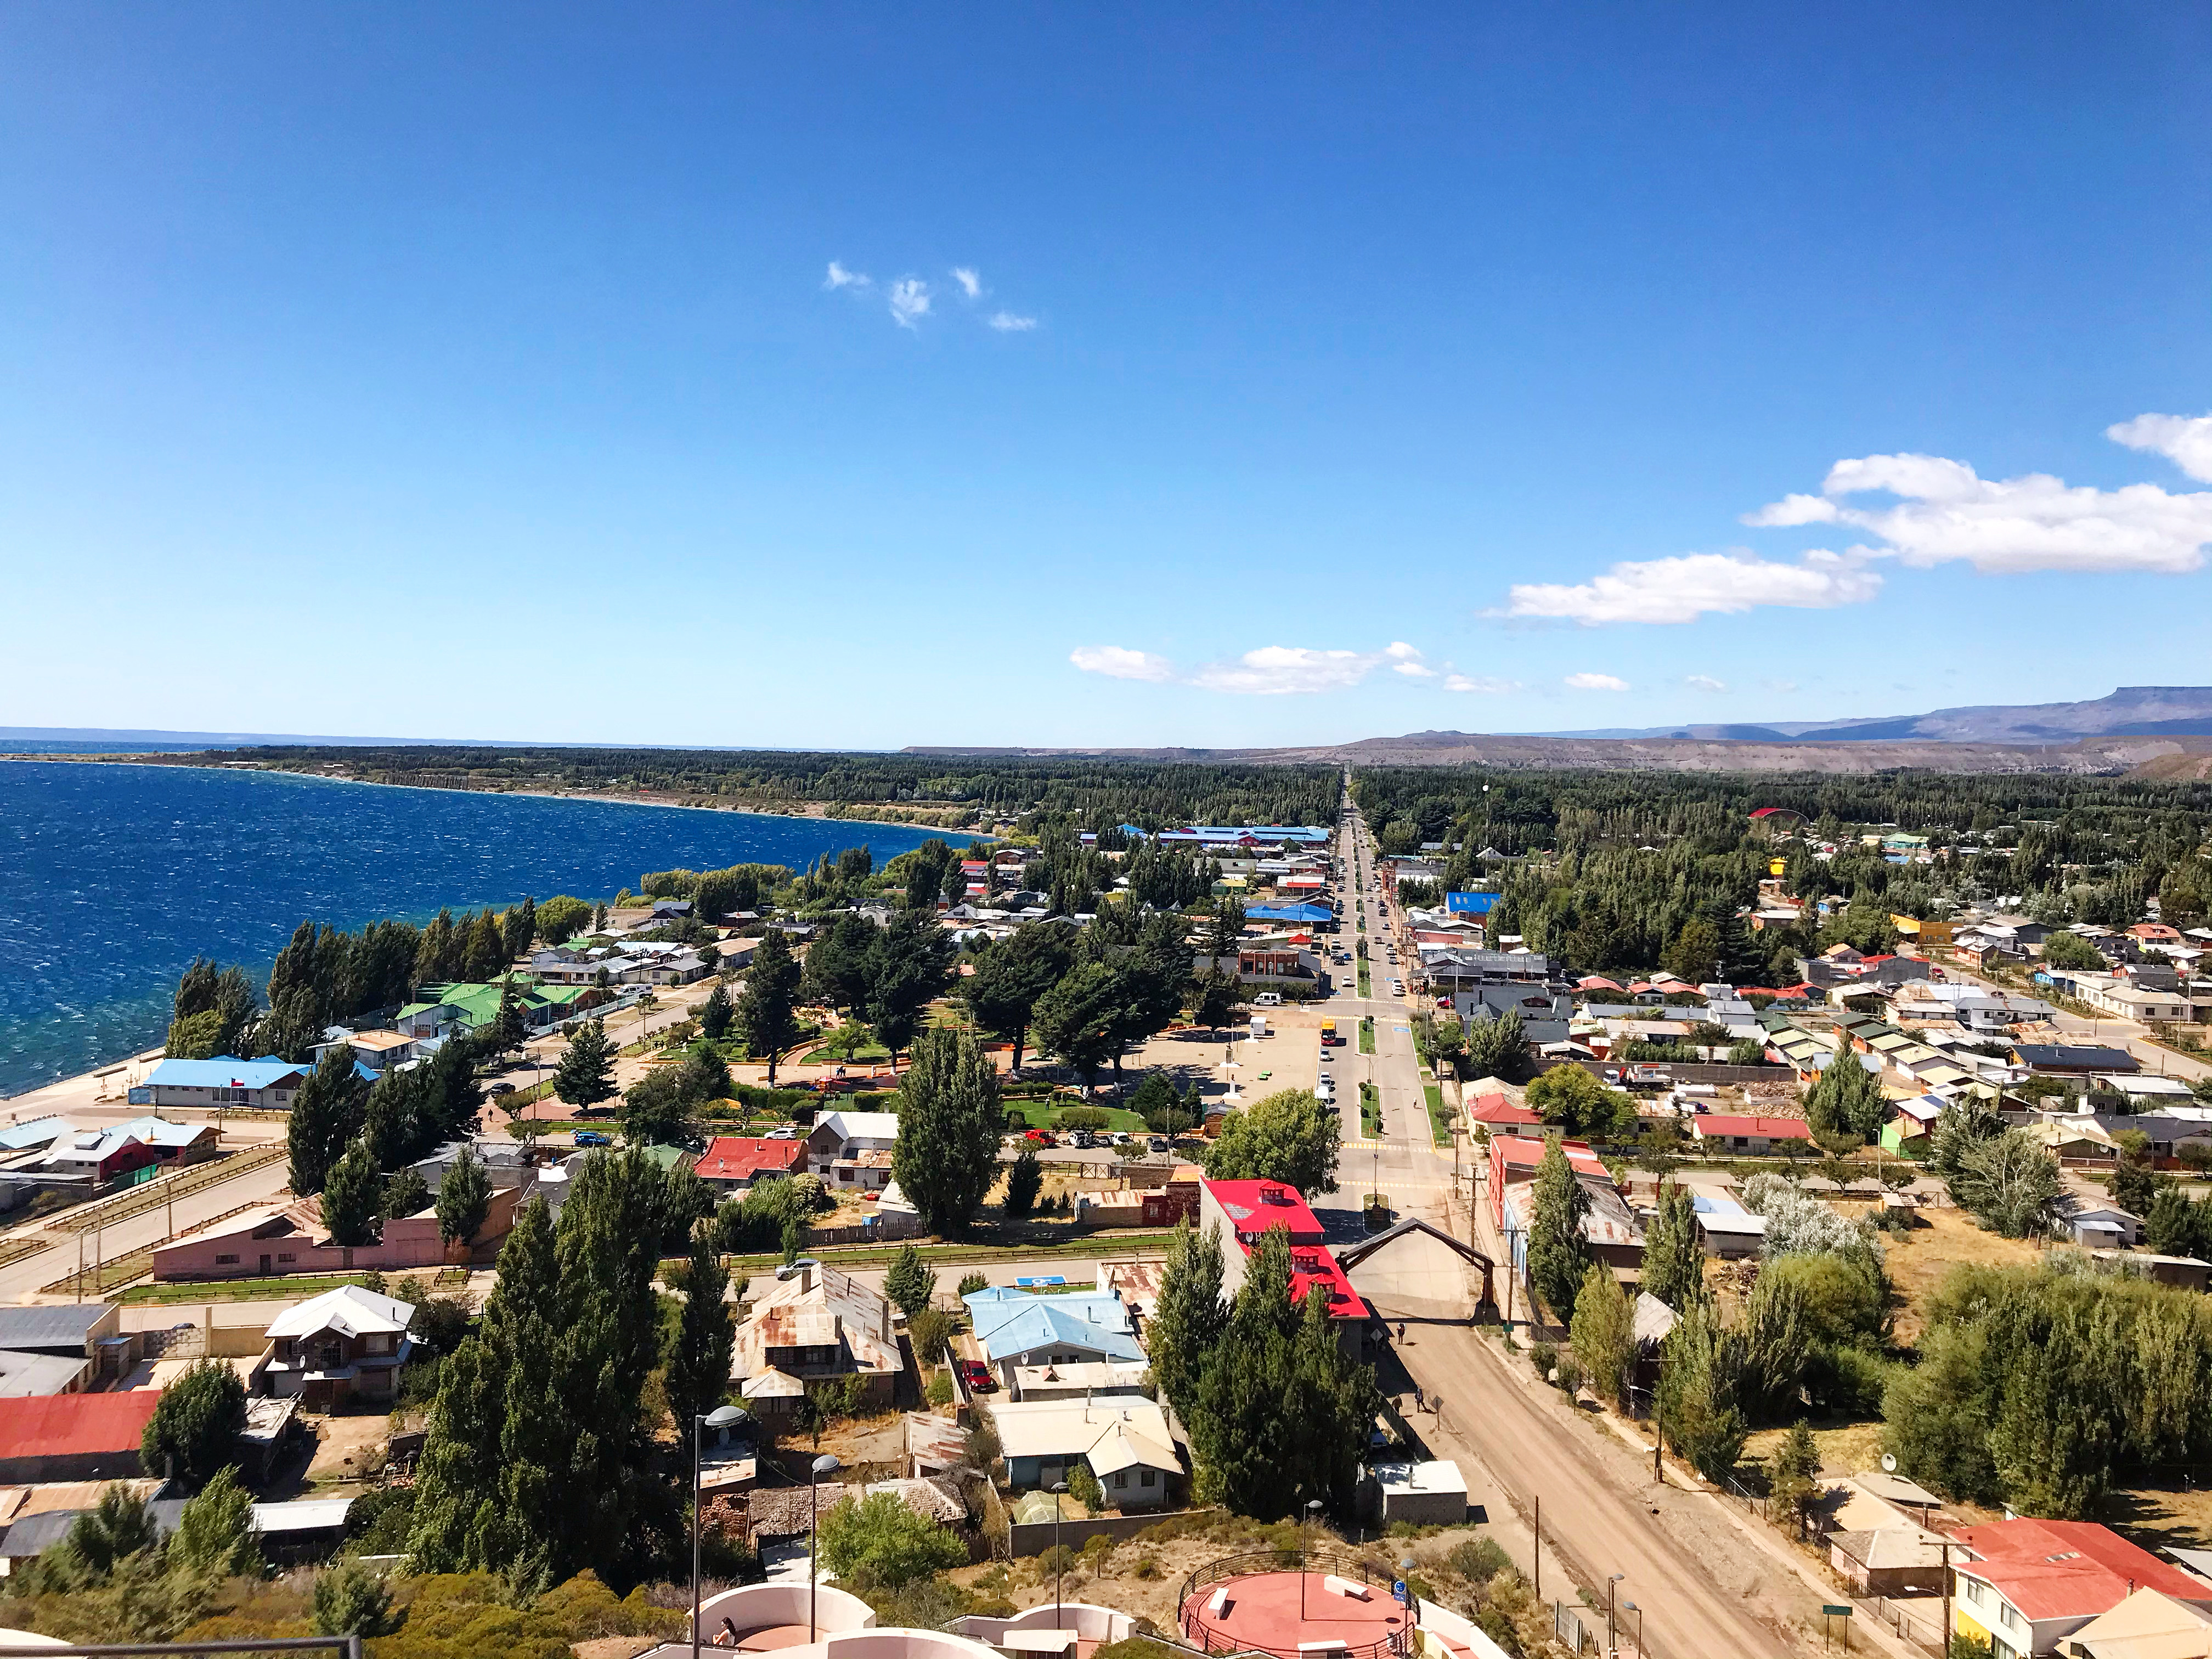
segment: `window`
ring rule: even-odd
[[[235,1265],[240,1261],[239,1255],[219,1255],[214,1259],[217,1266]]]
[[[295,1262],[296,1259],[296,1255],[293,1253],[280,1253],[276,1256],[276,1261],[281,1263]]]
[[[1125,1489],[1127,1486],[1127,1471],[1116,1471],[1112,1477],[1112,1485],[1118,1489]]]
[[[1145,1487],[1154,1487],[1157,1483],[1157,1471],[1151,1468],[1144,1468],[1140,1474],[1140,1485]]]

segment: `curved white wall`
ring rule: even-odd
[[[963,1637],[935,1631],[894,1628],[861,1630],[831,1637],[818,1645],[824,1659],[1002,1659],[994,1649]]]
[[[809,1586],[803,1581],[773,1580],[727,1590],[702,1602],[699,1632],[709,1641],[726,1619],[742,1634],[768,1627],[809,1623]],[[823,1636],[867,1630],[875,1626],[875,1614],[866,1603],[850,1593],[827,1583],[815,1587],[815,1625]]]
[[[1117,1610],[1093,1604],[1070,1602],[1060,1604],[1056,1619],[1054,1605],[1047,1601],[1005,1620],[972,1615],[954,1621],[961,1633],[994,1646],[1009,1631],[1060,1628],[1073,1629],[1081,1638],[1105,1644],[1127,1639],[1135,1633],[1135,1618]]]

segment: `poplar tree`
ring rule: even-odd
[[[923,1261],[916,1247],[911,1242],[902,1246],[884,1278],[884,1294],[909,1319],[928,1306],[935,1291],[936,1276],[932,1269]]]
[[[1634,1308],[1618,1281],[1602,1263],[1591,1263],[1576,1298],[1571,1329],[1571,1346],[1592,1388],[1601,1399],[1618,1404],[1625,1395],[1630,1364],[1634,1356]]]
[[[1658,1426],[1673,1448],[1710,1479],[1717,1480],[1729,1474],[1741,1458],[1746,1437],[1742,1416],[1736,1405],[1734,1349],[1719,1329],[1711,1305],[1701,1299],[1693,1301],[1667,1340],[1659,1388]]]
[[[374,1243],[379,1235],[382,1202],[382,1182],[380,1172],[364,1145],[356,1142],[329,1170],[321,1195],[322,1220],[334,1243],[349,1248]]]
[[[287,1127],[290,1188],[302,1198],[322,1192],[330,1170],[362,1129],[368,1088],[356,1073],[354,1053],[349,1045],[340,1043],[325,1051],[295,1094]]]
[[[1228,1316],[1221,1296],[1224,1279],[1223,1245],[1218,1223],[1199,1236],[1186,1219],[1179,1223],[1169,1243],[1156,1310],[1146,1328],[1146,1345],[1155,1383],[1188,1425],[1196,1406],[1199,1386],[1208,1361],[1217,1350]]]
[[[921,1035],[899,1091],[898,1133],[892,1157],[892,1176],[933,1232],[963,1233],[996,1176],[998,1146],[1004,1119],[996,1072],[969,1034],[935,1030]]]
[[[1806,1119],[1815,1132],[1830,1134],[1849,1133],[1869,1142],[1878,1139],[1887,1116],[1888,1103],[1873,1073],[1866,1070],[1855,1053],[1847,1050],[1838,1053],[1805,1094]]]
[[[668,1361],[666,1387],[671,1407],[685,1437],[696,1431],[695,1419],[714,1409],[730,1388],[735,1331],[725,1298],[728,1279],[706,1228],[695,1233],[684,1287],[684,1304]]]
[[[787,936],[779,930],[770,930],[758,941],[735,1012],[735,1024],[751,1057],[767,1063],[769,1087],[774,1088],[778,1058],[797,1038],[796,997],[803,970],[792,955]]]
[[[1704,1253],[1698,1239],[1692,1198],[1687,1188],[1679,1182],[1668,1182],[1659,1191],[1656,1215],[1648,1235],[1643,1264],[1642,1289],[1680,1313],[1690,1300],[1705,1296],[1703,1272]]]
[[[441,1179],[434,1201],[441,1240],[447,1244],[472,1243],[489,1213],[491,1197],[490,1181],[484,1165],[470,1147],[463,1146]]]
[[[1589,1203],[1556,1134],[1547,1137],[1546,1151],[1539,1164],[1532,1195],[1532,1212],[1526,1247],[1526,1263],[1531,1285],[1561,1324],[1571,1320],[1575,1301],[1589,1262],[1581,1224]]]

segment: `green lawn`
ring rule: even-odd
[[[1062,1113],[1076,1108],[1075,1103],[1065,1101],[1017,1101],[1004,1102],[1008,1114],[1019,1113],[1030,1127],[1057,1129]],[[1141,1117],[1132,1110],[1117,1107],[1097,1107],[1088,1109],[1104,1112],[1107,1121],[1104,1127],[1115,1131],[1140,1133],[1146,1128]]]
[[[1433,1144],[1443,1146],[1450,1144],[1449,1123],[1451,1115],[1444,1107],[1440,1084],[1425,1085],[1425,1095],[1432,1127]]]
[[[1373,1054],[1376,1051],[1376,1045],[1373,1017],[1363,1017],[1360,1022],[1358,1037],[1358,1049],[1362,1054]]]
[[[918,1254],[927,1261],[1022,1259],[1082,1253],[1121,1253],[1130,1249],[1164,1248],[1174,1234],[1167,1230],[1143,1231],[1114,1229],[1089,1233],[1053,1243],[918,1243]],[[886,1265],[897,1257],[902,1245],[832,1247],[809,1253],[839,1269]],[[763,1253],[724,1258],[729,1271],[749,1274],[774,1270],[782,1261],[779,1253]]]
[[[367,1285],[372,1276],[366,1271],[356,1273],[159,1283],[131,1286],[108,1298],[120,1304],[156,1304],[305,1297],[346,1285]]]
[[[1358,963],[1358,994],[1364,1000],[1370,995],[1370,976],[1367,961],[1363,957]]]
[[[1359,1085],[1362,1132],[1370,1139],[1381,1138],[1381,1128],[1379,1106],[1379,1092],[1372,1081],[1364,1081]]]

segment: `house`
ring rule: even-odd
[[[98,1361],[117,1340],[129,1342],[120,1331],[120,1305],[103,1304],[56,1304],[0,1308],[0,1350],[9,1353]]]
[[[0,1351],[0,1397],[22,1397],[82,1393],[91,1377],[93,1363],[88,1358]]]
[[[341,1045],[349,1048],[357,1066],[377,1077],[415,1057],[418,1051],[419,1038],[397,1030],[376,1030],[356,1031],[336,1026],[325,1031],[325,1041],[314,1046],[312,1052],[318,1060],[328,1051]]]
[[[781,1280],[737,1328],[732,1372],[748,1409],[768,1424],[789,1418],[811,1386],[858,1378],[867,1406],[889,1408],[904,1363],[890,1304],[882,1295],[843,1273],[822,1266],[803,1266],[788,1279]]]
[[[1901,1521],[1866,1529],[1838,1528],[1826,1534],[1831,1565],[1858,1595],[1894,1596],[1939,1591],[1942,1577],[1942,1541],[1940,1536],[1907,1521]]]
[[[1224,1250],[1223,1296],[1231,1298],[1245,1280],[1249,1256],[1267,1232],[1279,1226],[1287,1232],[1291,1255],[1291,1297],[1301,1305],[1306,1295],[1316,1290],[1328,1297],[1331,1319],[1337,1321],[1340,1342],[1357,1343],[1369,1311],[1331,1253],[1323,1246],[1323,1226],[1295,1188],[1277,1182],[1201,1180],[1199,1183],[1199,1231],[1218,1224],[1238,1248]]]
[[[0,1399],[0,1483],[15,1484],[136,1478],[144,1473],[138,1452],[160,1397],[157,1390],[142,1389]]]
[[[1933,1095],[1923,1095],[1894,1102],[1895,1115],[1883,1126],[1879,1143],[1892,1153],[1901,1153],[1907,1142],[1916,1141],[1930,1133],[1946,1103]]]
[[[1453,1009],[1468,1030],[1513,1012],[1519,1015],[1527,1040],[1536,1046],[1567,1040],[1574,1012],[1573,1000],[1568,993],[1537,984],[1524,983],[1481,984],[1451,990]],[[1422,971],[1439,989],[1453,976],[1450,970],[1468,957],[1488,953],[1450,951],[1436,954],[1422,951]]]
[[[86,1197],[124,1176],[155,1164],[161,1158],[152,1147],[119,1129],[73,1131],[50,1144],[44,1154],[8,1172],[12,1182],[30,1182],[46,1187],[78,1188]]]
[[[1137,1340],[1126,1304],[1113,1292],[1036,1295],[1010,1287],[988,1287],[963,1298],[970,1316],[975,1339],[1005,1386],[1016,1389],[1018,1372],[1024,1369],[1080,1364],[1132,1364],[1144,1362],[1144,1350]]]
[[[2060,1646],[2069,1659],[2172,1659],[2212,1652],[2212,1609],[2201,1600],[2182,1600],[2148,1587],[2136,1590],[2118,1605],[2074,1632]]]
[[[1580,1225],[1589,1257],[1624,1274],[1640,1268],[1644,1244],[1644,1229],[1626,1202],[1602,1162],[1582,1142],[1565,1141],[1561,1147],[1584,1195],[1586,1207]],[[1525,1268],[1527,1237],[1533,1211],[1534,1182],[1547,1149],[1543,1141],[1525,1136],[1493,1135],[1489,1144],[1490,1188],[1494,1222],[1509,1243],[1515,1273]]]
[[[2014,1043],[2010,1056],[2013,1065],[2026,1067],[2032,1075],[2087,1079],[2098,1073],[2132,1073],[2141,1071],[2140,1062],[2127,1050],[2104,1045],[2076,1045]]]
[[[287,1111],[306,1074],[306,1068],[272,1058],[248,1060],[228,1056],[204,1060],[165,1058],[155,1066],[142,1087],[152,1106],[197,1108],[230,1107]]]
[[[821,1117],[805,1138],[805,1171],[820,1176],[828,1187],[880,1192],[890,1181],[890,1156],[897,1140],[898,1120],[895,1112],[836,1111]]]
[[[808,1144],[796,1137],[777,1139],[757,1138],[718,1136],[712,1138],[694,1167],[694,1173],[720,1194],[743,1193],[764,1176],[787,1176],[804,1163]]]
[[[1737,1260],[1759,1255],[1765,1242],[1765,1217],[1749,1212],[1730,1197],[1692,1189],[1692,1200],[1693,1218],[1705,1253],[1722,1260]]]
[[[297,1396],[308,1411],[328,1412],[351,1400],[389,1401],[396,1396],[398,1378],[413,1352],[408,1329],[415,1311],[414,1305],[353,1285],[343,1285],[301,1304],[282,1315],[266,1329],[271,1347],[257,1369],[257,1379],[265,1392],[281,1397]]]
[[[1018,1491],[1049,1487],[1063,1480],[1077,1463],[1087,1463],[1111,1506],[1125,1510],[1164,1508],[1182,1478],[1182,1464],[1161,1407],[1143,1396],[1117,1395],[1103,1398],[993,1402],[987,1409],[1000,1437],[1009,1486]]]
[[[1015,1368],[1008,1392],[1011,1398],[1018,1401],[1070,1399],[1123,1394],[1144,1394],[1151,1373],[1148,1361],[1053,1364]]]
[[[1772,1155],[1781,1145],[1794,1142],[1811,1146],[1813,1139],[1809,1124],[1802,1119],[1777,1117],[1700,1114],[1689,1120],[1694,1139],[1711,1150],[1755,1156]]]
[[[1544,1121],[1540,1115],[1516,1103],[1500,1091],[1483,1094],[1464,1106],[1463,1111],[1470,1127],[1479,1126],[1491,1135],[1504,1134],[1541,1139]]]
[[[513,1226],[518,1204],[533,1188],[524,1185],[501,1187],[495,1180],[485,1221],[472,1241],[446,1242],[433,1207],[384,1221],[378,1243],[350,1247],[335,1243],[322,1223],[319,1200],[288,1199],[216,1220],[154,1249],[153,1275],[157,1280],[277,1276],[321,1272],[387,1271],[429,1267],[465,1266],[477,1258],[489,1259]]]
[[[2107,1201],[2091,1200],[2072,1191],[2061,1191],[2048,1206],[2055,1228],[2079,1246],[2109,1249],[2136,1244],[2140,1239],[2143,1219]]]
[[[1990,1644],[1997,1659],[2023,1659],[2060,1652],[2062,1640],[2119,1606],[2140,1589],[2151,1589],[2185,1603],[2212,1601],[2212,1583],[2157,1558],[2098,1523],[2024,1518],[1953,1529],[1952,1568],[1955,1634]]]

